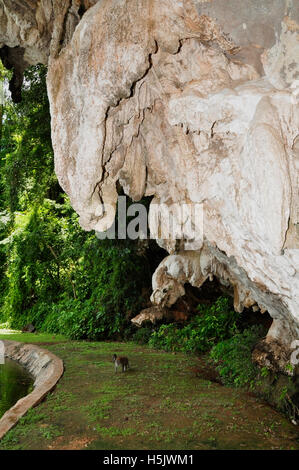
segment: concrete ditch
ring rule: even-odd
[[[37,405],[42,401],[49,392],[53,390],[63,374],[64,370],[63,361],[52,353],[33,344],[26,344],[13,341],[4,340],[5,353],[5,357],[9,358],[16,361],[26,369],[34,377],[34,388],[32,392],[26,396],[22,398],[3,415],[0,419],[0,439],[14,426],[16,425],[20,418],[26,414],[28,410]]]

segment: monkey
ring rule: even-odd
[[[113,356],[113,360],[115,367],[115,373],[117,372],[117,368],[120,366],[122,366],[122,372],[125,372],[129,367],[129,362],[127,357],[117,357],[117,356],[115,353]]]

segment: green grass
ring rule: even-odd
[[[27,414],[0,442],[0,450],[15,449],[155,449],[286,449],[299,448],[297,429],[281,415],[245,391],[225,387],[196,376],[191,369],[204,360],[178,353],[168,353],[129,343],[66,341],[55,335],[14,333],[9,335],[0,332],[0,339],[11,339],[32,342],[45,343],[47,348],[64,360],[65,372],[54,392],[49,395],[46,400]],[[119,353],[129,356],[132,368],[126,373],[114,373],[112,353]]]
[[[52,343],[54,342],[67,341],[63,335],[44,333],[23,333],[17,330],[12,330],[4,328],[0,328],[0,340],[8,340],[22,342],[27,343],[48,342]]]

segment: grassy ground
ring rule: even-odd
[[[156,351],[130,343],[67,341],[58,336],[38,334],[4,334],[0,330],[0,339],[9,339],[25,342],[37,343],[61,357],[65,364],[65,372],[54,392],[39,406],[31,410],[0,442],[0,450],[11,449],[169,449],[299,449],[298,429],[277,412],[247,392],[225,387],[196,376],[192,370],[202,360],[195,357]],[[126,373],[115,373],[111,358],[113,352],[128,355],[132,368]]]
[[[16,341],[26,343],[50,343],[65,342],[66,338],[61,335],[55,335],[47,333],[21,333],[20,331],[5,329],[0,329],[0,340],[5,340]]]

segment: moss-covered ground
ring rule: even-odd
[[[194,370],[204,360],[182,354],[174,354],[157,351],[131,343],[68,341],[64,337],[44,334],[22,334],[0,330],[0,338],[35,343],[53,352],[64,360],[65,372],[56,388],[45,401],[29,412],[0,442],[0,449],[144,449],[148,450],[161,449],[182,450],[209,449],[299,449],[298,429],[283,416],[247,391],[225,387],[195,375]],[[128,372],[115,374],[112,359],[112,353],[127,355],[132,366]]]

